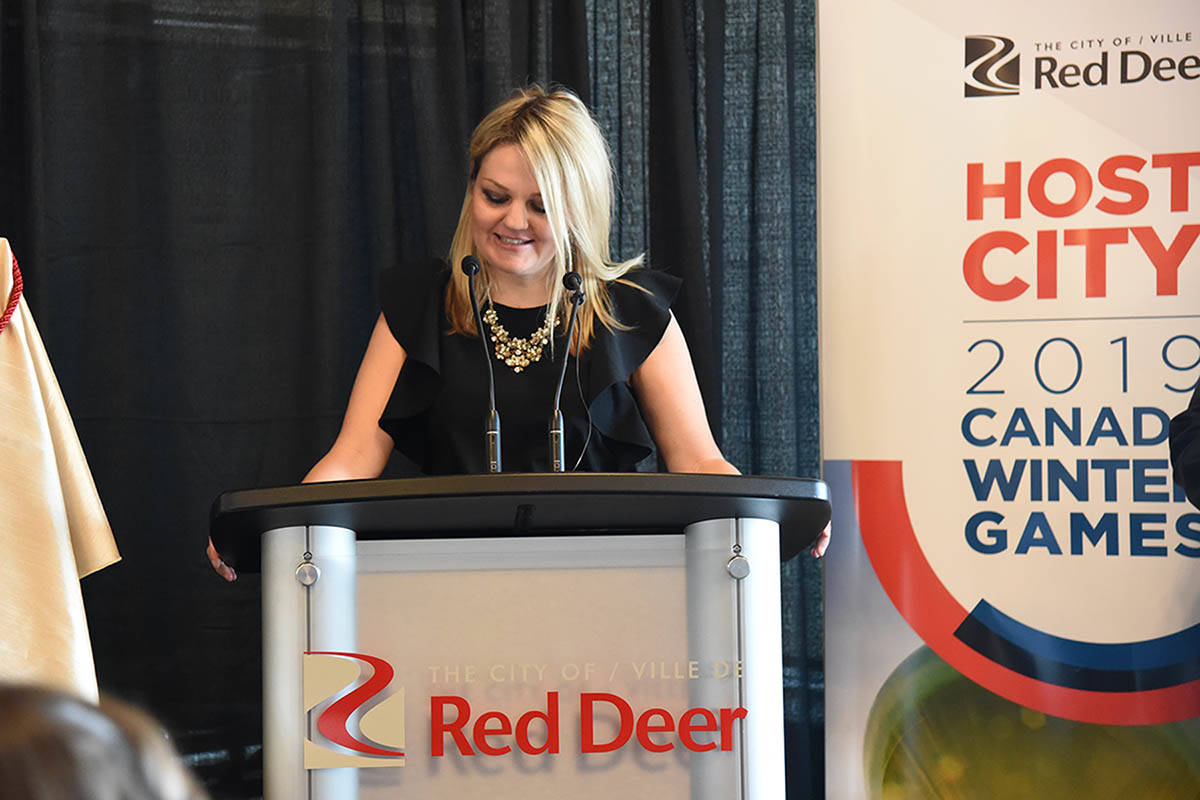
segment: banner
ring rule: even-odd
[[[917,0],[843,0],[819,3],[821,333],[823,454],[834,503],[834,540],[826,566],[827,797],[1173,797],[1200,784],[1200,513],[1172,483],[1166,441],[1168,419],[1185,407],[1200,373],[1200,6],[1192,2],[1006,4],[1004,8]]]

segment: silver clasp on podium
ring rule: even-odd
[[[296,580],[305,587],[309,587],[316,583],[320,578],[321,572],[320,568],[312,562],[312,554],[309,550],[303,553],[301,562],[297,567],[295,571]]]
[[[750,573],[750,562],[745,556],[741,554],[742,548],[740,544],[733,544],[732,549],[733,554],[726,564],[726,570],[732,578],[739,581],[745,579]]]

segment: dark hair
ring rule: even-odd
[[[4,798],[19,800],[207,800],[208,797],[182,763],[161,727],[143,712],[128,704],[106,699],[99,706],[55,689],[31,686],[0,686],[0,786]]]

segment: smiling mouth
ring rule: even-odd
[[[498,234],[494,234],[502,244],[513,246],[531,244],[533,240],[531,239],[521,239],[508,237]]]

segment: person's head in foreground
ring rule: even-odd
[[[105,699],[99,706],[58,690],[31,686],[0,686],[0,796],[9,800],[207,800],[208,796],[198,785],[181,761],[161,728],[149,716],[127,704]]]

